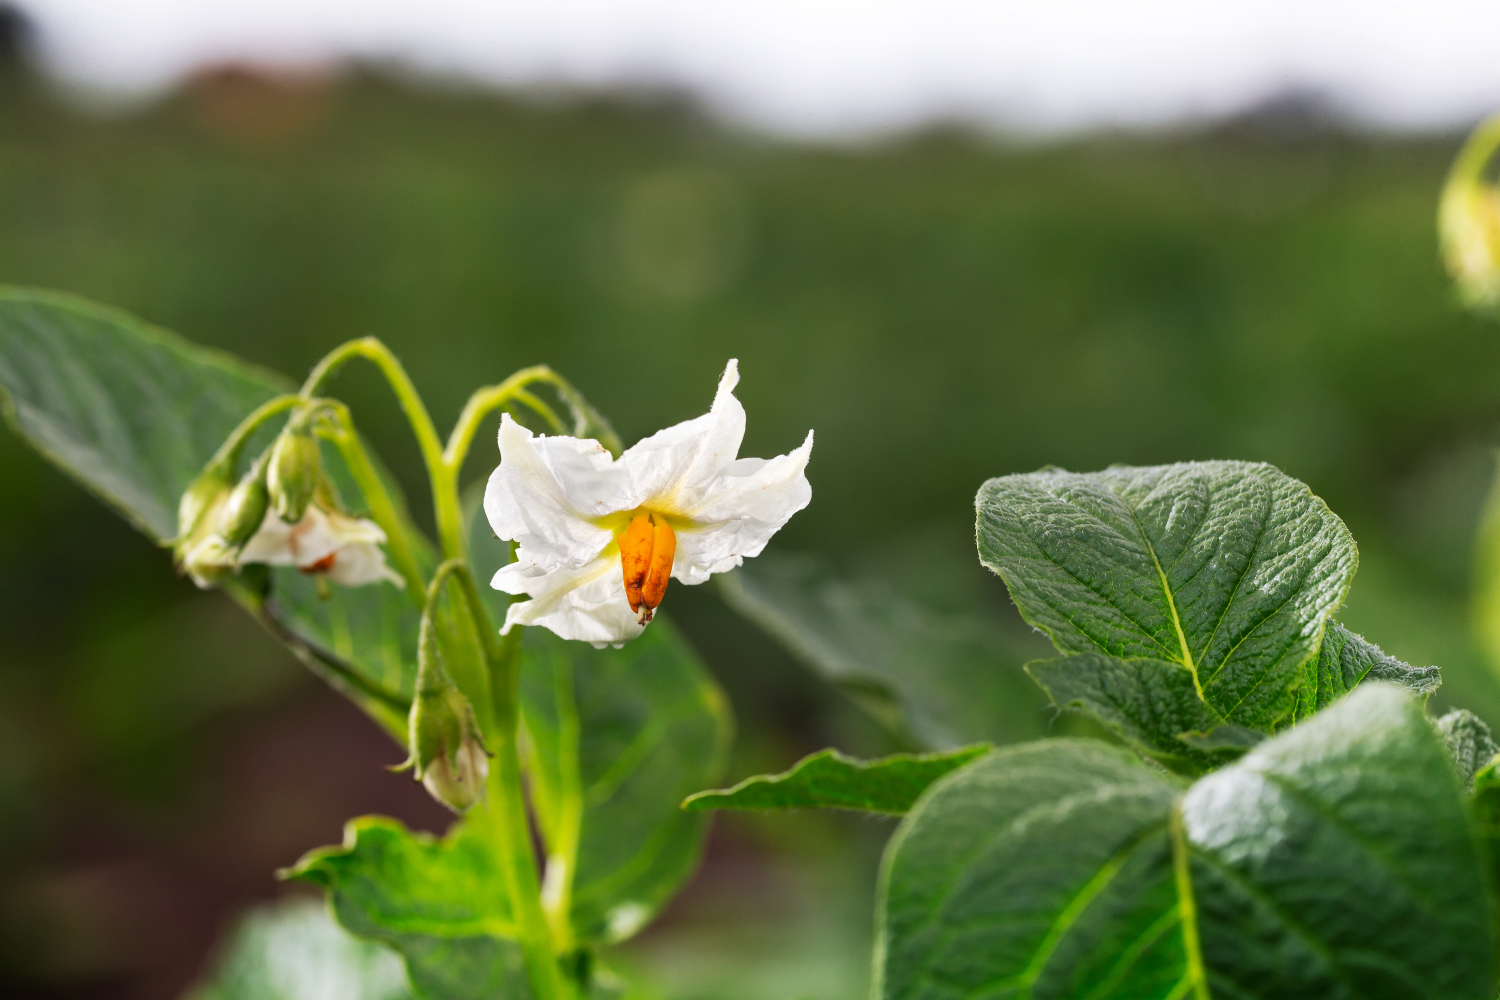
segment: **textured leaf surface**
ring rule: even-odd
[[[910,602],[879,581],[843,582],[813,558],[765,553],[720,579],[726,598],[733,607],[784,643],[800,660],[827,679],[844,687],[879,718],[907,731],[919,744],[936,749],[947,749],[979,741],[1009,742],[1026,735],[1041,735],[1042,701],[1019,667],[1040,652],[1030,635],[1012,635],[989,620],[969,615],[938,614]]]
[[[0,287],[0,383],[11,423],[22,437],[159,543],[175,537],[179,496],[242,418],[259,404],[291,388],[284,379],[221,354],[201,349],[124,313],[58,293]]]
[[[619,941],[643,927],[696,867],[707,830],[706,817],[681,810],[683,797],[722,778],[733,731],[727,702],[694,652],[665,616],[659,615],[643,635],[619,649],[596,650],[584,643],[563,641],[544,629],[529,629],[523,646],[522,709],[530,749],[527,766],[533,776],[533,796],[551,867],[571,873],[571,916],[576,936],[585,941]]]
[[[977,497],[977,534],[981,561],[1003,577],[1024,617],[1046,632],[1063,653],[1101,652],[1123,658],[1150,658],[1179,664],[1193,676],[1209,706],[1229,722],[1269,731],[1291,721],[1304,665],[1315,656],[1326,620],[1343,600],[1358,562],[1354,542],[1344,525],[1307,487],[1266,464],[1207,462],[1140,468],[1121,467],[1090,474],[1048,471],[989,480]]]
[[[389,945],[405,958],[410,979],[418,994],[431,1000],[478,1000],[497,997],[523,998],[531,995],[509,905],[487,836],[485,811],[477,808],[440,840],[410,831],[394,820],[369,816],[349,822],[343,847],[313,850],[284,876],[316,884],[327,892],[332,910],[341,925],[355,936]]]
[[[1299,689],[1297,715],[1302,718],[1324,708],[1365,680],[1380,680],[1398,684],[1419,695],[1428,695],[1441,685],[1440,669],[1436,666],[1414,667],[1386,654],[1378,647],[1336,622],[1330,621],[1317,658],[1308,665],[1303,686]]]
[[[1491,763],[1500,749],[1493,739],[1490,727],[1475,715],[1467,710],[1457,709],[1446,714],[1435,722],[1435,726],[1444,743],[1463,786],[1467,789],[1473,788],[1475,776]]]
[[[1487,997],[1491,991],[1492,917],[1483,861],[1448,754],[1417,699],[1388,683],[1365,684],[1346,698],[1186,789],[1105,746],[1058,740],[997,750],[934,784],[903,821],[884,861],[877,963],[881,997],[930,1000],[1013,997],[1172,998],[1195,995],[1193,970],[1202,968],[1213,998],[1299,1000]],[[1491,768],[1479,772],[1474,810],[1488,830],[1500,829],[1500,784]],[[1195,912],[1189,936],[1180,916]]]
[[[1215,997],[1341,998],[1486,997],[1493,992],[1491,913],[1479,851],[1474,841],[1457,779],[1441,740],[1415,700],[1390,684],[1371,684],[1194,785],[1181,800],[1182,824],[1191,843],[1192,873],[1203,951]]]
[[[322,903],[298,899],[254,910],[242,920],[225,943],[209,979],[189,993],[186,1000],[411,1000],[400,956],[382,945],[356,939],[338,926]]]
[[[1095,742],[1055,740],[999,749],[936,783],[907,816],[887,849],[881,877],[876,968],[877,996],[891,1000],[956,1000],[964,998],[1182,997],[1193,979],[1174,876],[1169,814],[1180,785],[1148,768],[1130,753]]]
[[[728,789],[698,792],[684,801],[683,808],[693,811],[719,809],[759,810],[831,808],[903,815],[931,783],[993,749],[990,744],[980,744],[952,751],[923,754],[897,754],[872,760],[856,759],[831,748],[807,756],[784,773],[750,777]]]
[[[1207,734],[1221,727],[1222,720],[1198,696],[1191,674],[1179,664],[1153,659],[1126,659],[1095,653],[1083,653],[1068,657],[1030,663],[1025,668],[1059,708],[1076,708],[1095,716],[1137,750],[1179,773],[1198,774],[1223,760],[1212,752],[1184,741],[1182,734]]]

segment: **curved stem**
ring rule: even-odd
[[[301,396],[287,394],[275,397],[260,405],[242,420],[221,445],[208,465],[223,463],[231,467],[236,463],[243,448],[250,436],[260,425],[273,416],[302,404],[304,400]]]
[[[407,592],[418,609],[425,609],[428,599],[422,575],[398,509],[379,474],[371,462],[354,427],[351,414],[346,405],[334,400],[317,400],[315,404],[333,417],[331,424],[324,432],[339,450],[368,504],[372,518],[387,535],[387,548],[397,571],[403,578]]]
[[[501,639],[493,629],[467,561],[459,558],[445,560],[437,569],[428,592],[428,606],[423,615],[426,622],[444,585],[451,579],[459,585],[480,640],[491,677],[492,703],[490,714],[492,729],[487,736],[494,757],[487,781],[487,824],[510,898],[533,991],[540,1000],[566,1000],[573,995],[559,968],[553,936],[541,903],[541,890],[524,792],[518,746],[519,720],[517,689],[519,678],[520,628]]]
[[[591,425],[597,430],[600,444],[617,456],[621,450],[620,441],[608,424],[583,398],[572,385],[545,365],[520,369],[499,384],[477,390],[467,402],[449,438],[443,457],[445,463],[456,479],[480,423],[488,414],[514,400],[519,401],[537,411],[561,434],[565,431],[557,414],[524,388],[538,382],[552,385],[568,404],[574,420],[573,434],[580,437]]]
[[[310,373],[300,392],[304,400],[311,399],[343,364],[355,357],[365,358],[377,366],[388,381],[412,428],[426,465],[433,494],[434,511],[440,543],[445,556],[451,558],[463,556],[464,540],[461,511],[458,500],[455,476],[447,474],[442,445],[431,418],[414,385],[396,356],[379,339],[367,337],[345,343],[325,356]]]

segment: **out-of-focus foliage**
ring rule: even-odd
[[[67,288],[281,371],[304,371],[330,342],[370,332],[400,352],[443,424],[476,382],[543,359],[568,375],[615,423],[626,441],[695,412],[727,356],[741,358],[750,453],[768,453],[815,426],[814,502],[776,544],[825,555],[858,578],[890,572],[903,595],[927,608],[1007,607],[1003,586],[972,563],[971,500],[978,482],[999,472],[1220,458],[1265,459],[1312,486],[1361,539],[1361,568],[1340,620],[1408,663],[1442,663],[1445,685],[1433,700],[1500,719],[1500,689],[1468,637],[1469,541],[1494,464],[1488,446],[1500,405],[1500,330],[1455,308],[1431,229],[1436,199],[1458,138],[1354,137],[1303,119],[1256,118],[1204,132],[1016,146],[946,128],[862,149],[783,145],[722,130],[673,103],[522,103],[459,88],[423,89],[375,76],[273,81],[238,72],[209,74],[160,103],[99,117],[71,109],[34,77],[12,67],[0,72],[0,282]],[[0,619],[9,645],[0,672],[0,839],[10,885],[32,886],[80,788],[165,825],[187,801],[199,749],[226,708],[264,703],[299,684],[298,669],[235,613],[202,628],[201,599],[165,568],[160,553],[8,435],[0,435]],[[724,682],[745,726],[735,775],[778,770],[827,741],[872,754],[892,749],[706,588],[680,588],[670,597],[674,617]],[[412,484],[417,454],[376,378],[352,371],[335,385],[400,476]],[[38,958],[51,950],[16,946],[6,967],[75,981],[125,966]],[[693,945],[646,942],[678,992],[693,995]],[[933,582],[911,567],[945,552],[969,561],[973,583]],[[805,936],[773,909],[777,951],[837,934],[814,917]],[[743,976],[718,977],[706,993],[739,998],[760,987]],[[738,928],[732,942],[753,966],[757,934]],[[481,440],[469,474],[485,473],[496,454]],[[817,977],[804,969],[773,996],[790,996]],[[28,932],[51,934],[51,916],[28,910]],[[23,911],[7,889],[5,919]],[[420,520],[426,499],[408,490]]]
[[[325,906],[311,900],[293,899],[250,912],[225,942],[210,979],[191,992],[186,1000],[411,1000],[402,963],[394,953],[380,945],[356,939],[339,927],[331,918]]]

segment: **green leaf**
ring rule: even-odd
[[[1148,768],[1131,753],[1092,741],[1052,740],[998,749],[934,784],[907,815],[885,852],[877,907],[876,996],[888,1000],[932,1000],[967,997],[1095,998],[1162,998],[1183,996],[1194,975],[1178,902],[1169,814],[1182,785]]]
[[[240,420],[258,405],[292,388],[285,379],[222,354],[197,347],[126,314],[64,294],[0,286],[0,384],[9,421],[20,436],[160,544],[176,536],[179,497]]]
[[[1494,740],[1489,726],[1475,715],[1465,709],[1454,709],[1437,720],[1434,725],[1442,739],[1462,783],[1466,789],[1473,789],[1476,774],[1490,763],[1500,751]]]
[[[374,1000],[411,1000],[402,963],[398,955],[382,945],[356,939],[340,928],[322,904],[306,899],[297,899],[255,909],[242,919],[223,946],[208,980],[188,993],[187,1000]]]
[[[643,635],[618,649],[597,650],[587,643],[565,641],[543,628],[528,628],[523,641],[520,694],[532,795],[548,857],[545,892],[553,899],[566,899],[576,940],[586,944],[624,940],[645,925],[696,868],[707,831],[707,817],[683,812],[681,802],[688,795],[722,779],[733,734],[733,717],[724,695],[690,645],[665,614],[659,614]],[[509,597],[487,586],[494,572],[510,560],[510,545],[495,538],[480,507],[478,489],[469,492],[471,563],[494,622],[503,622]]]
[[[1205,462],[1077,474],[1056,470],[991,479],[977,496],[977,530],[980,561],[1003,577],[1026,621],[1044,630],[1063,653],[1099,652],[1127,659],[1156,658],[1187,669],[1208,705],[1227,722],[1270,732],[1292,721],[1305,665],[1316,656],[1326,619],[1343,601],[1358,562],[1354,542],[1345,526],[1307,487],[1266,464]]]
[[[175,537],[178,498],[240,421],[258,405],[293,388],[285,378],[192,344],[121,312],[66,295],[36,290],[0,288],[0,386],[10,423],[25,440],[160,545]],[[394,587],[334,588],[327,599],[318,594],[314,581],[292,568],[251,570],[227,581],[225,589],[315,671],[354,700],[399,740],[414,671],[416,613],[409,600]],[[326,465],[351,498],[359,497],[335,452],[325,448]],[[253,440],[251,450],[271,442],[275,421]]]
[[[523,645],[522,704],[534,801],[548,856],[548,888],[555,893],[567,884],[573,932],[581,942],[614,942],[629,937],[646,924],[696,868],[707,830],[706,817],[681,810],[683,797],[722,778],[733,730],[728,705],[694,652],[666,617],[659,615],[645,633],[622,648],[597,650],[584,643],[563,641],[544,629],[528,629]]]
[[[871,580],[844,583],[814,558],[765,553],[734,572],[720,577],[723,593],[732,607],[764,628],[818,674],[843,687],[878,718],[930,748],[947,749],[979,741],[1005,742],[1042,732],[1042,701],[1017,667],[1035,654],[1028,636],[1014,636],[987,619],[968,615],[936,614],[901,597],[887,584]]]
[[[877,996],[893,1000],[969,997],[1091,998],[1274,997],[1283,1000],[1338,998],[1487,997],[1491,991],[1492,915],[1487,883],[1457,778],[1441,741],[1417,700],[1391,684],[1370,684],[1186,789],[1111,748],[1061,739],[998,750],[940,780],[916,803],[886,850],[878,915]],[[1500,784],[1487,769],[1478,778],[1482,796]]]
[[[410,831],[396,821],[380,817],[363,817],[347,823],[344,846],[312,851],[282,876],[317,885],[327,893],[331,909],[341,925],[353,935],[386,944],[403,955],[416,994],[431,1000],[491,1000],[495,997],[522,998],[531,994],[502,876],[497,869],[484,810],[475,809],[442,839]]]
[[[952,751],[921,754],[902,753],[865,761],[829,748],[807,756],[783,773],[750,777],[728,789],[703,791],[688,797],[682,807],[691,811],[720,809],[761,810],[812,808],[832,808],[900,815],[908,811],[921,793],[936,780],[993,749],[987,742]]]
[[[1309,666],[1304,683],[1298,692],[1297,717],[1302,718],[1324,708],[1365,680],[1380,680],[1398,684],[1419,695],[1428,695],[1441,685],[1440,669],[1435,666],[1416,668],[1386,654],[1378,647],[1330,619],[1318,656]]]
[[[1215,997],[1328,998],[1488,997],[1493,992],[1491,908],[1480,857],[1450,758],[1419,702],[1390,684],[1369,684],[1283,735],[1263,743],[1238,762],[1198,781],[1181,800],[1182,825],[1191,844],[1191,871],[1203,951]]]
[[[1198,774],[1223,761],[1223,756],[1183,740],[1184,734],[1207,734],[1222,727],[1222,720],[1198,696],[1191,673],[1179,664],[1155,659],[1126,659],[1095,653],[1082,654],[1027,664],[1026,669],[1059,709],[1078,709],[1089,713],[1123,738],[1132,747],[1178,773]]]

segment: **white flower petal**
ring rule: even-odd
[[[400,586],[404,585],[402,578],[386,566],[384,553],[380,546],[387,540],[384,532],[373,521],[325,511],[315,505],[309,507],[303,519],[295,524],[288,524],[269,510],[261,526],[240,553],[238,564],[260,563],[279,566],[295,566],[307,570],[333,556],[333,563],[327,570],[328,579],[346,586],[358,586],[386,580]]]
[[[290,542],[294,525],[285,523],[273,510],[268,510],[260,527],[242,549],[239,559],[241,564],[256,563],[271,565],[293,565],[295,561]]]
[[[513,562],[498,571],[492,581],[493,588],[509,593],[530,595],[531,600],[510,604],[501,634],[506,634],[515,625],[542,625],[563,638],[592,642],[597,646],[623,643],[641,634],[644,629],[628,606],[618,552],[597,558],[580,568],[545,571]]]
[[[814,441],[811,430],[802,446],[790,453],[770,460],[748,459],[737,461],[711,483],[702,504],[693,512],[692,521],[703,526],[678,531],[673,577],[686,584],[700,584],[713,574],[739,567],[745,557],[755,557],[793,514],[809,505],[812,489],[804,473]]]
[[[595,557],[611,540],[611,532],[592,523],[593,518],[636,506],[629,498],[627,477],[598,442],[567,437],[537,437],[505,413],[498,433],[502,462],[489,479],[484,500],[485,513],[498,538],[520,543],[519,560],[549,568],[580,567]]]
[[[386,564],[384,552],[374,543],[356,543],[341,548],[336,554],[333,565],[327,572],[328,579],[337,584],[353,587],[388,581],[399,588],[405,586],[404,579]]]
[[[738,383],[737,360],[731,359],[727,364],[709,413],[662,430],[642,440],[623,453],[619,462],[629,473],[633,494],[639,499],[627,509],[647,503],[664,510],[693,508],[701,503],[712,484],[735,460],[745,430],[745,412],[732,391]]]

